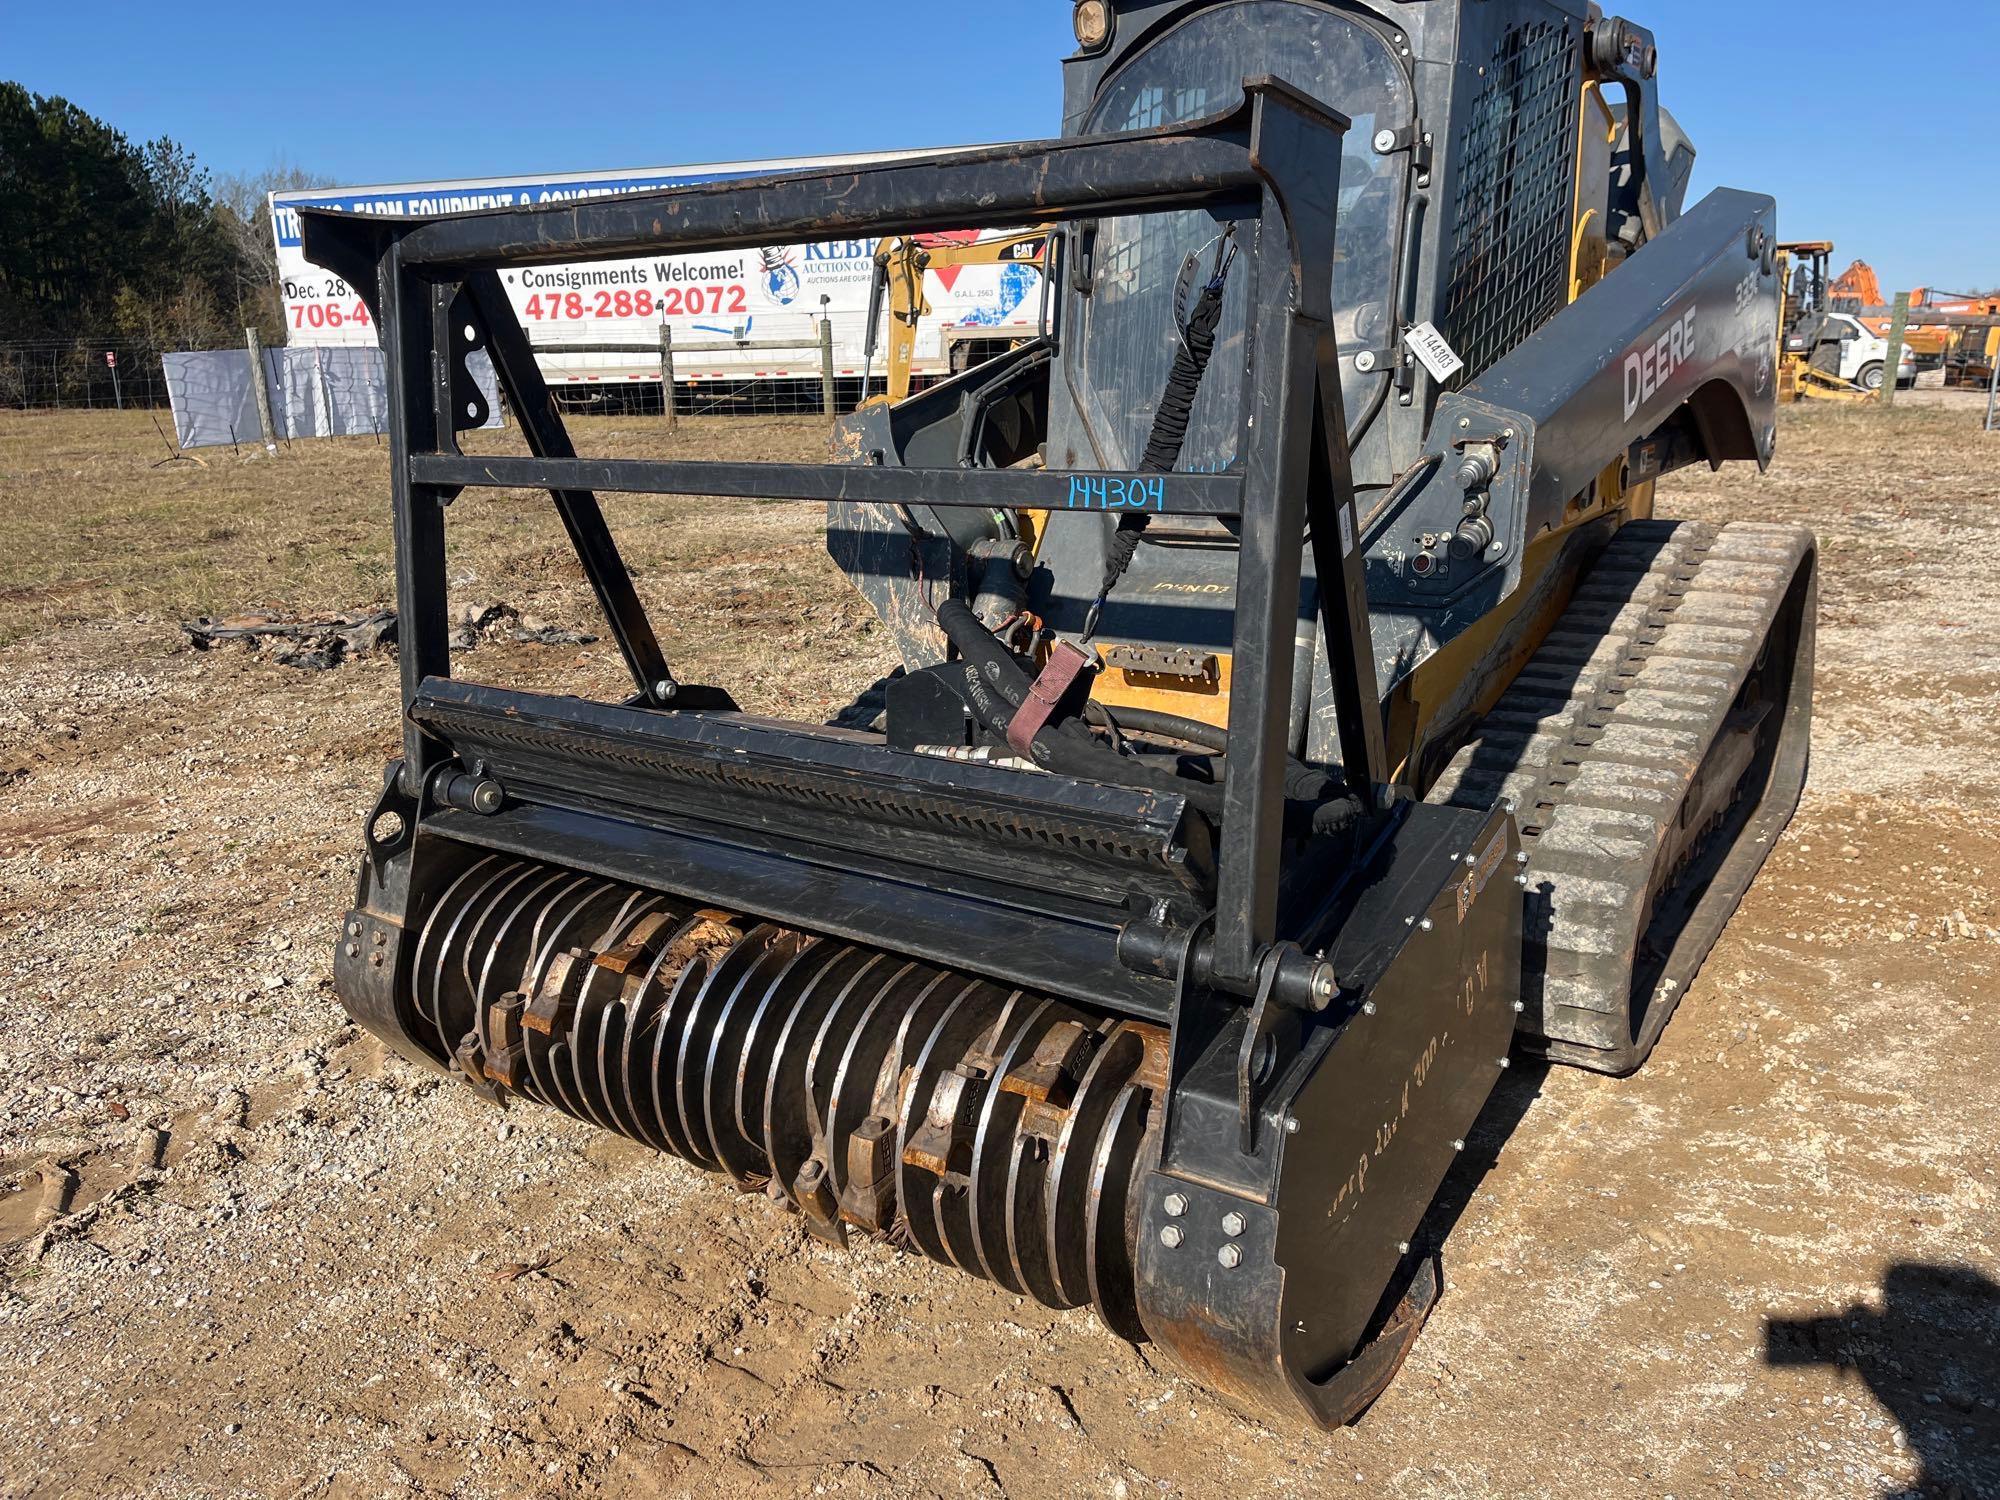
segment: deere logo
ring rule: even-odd
[[[1652,341],[1626,356],[1624,363],[1624,418],[1628,421],[1669,382],[1670,378],[1693,357],[1696,310],[1691,304]]]

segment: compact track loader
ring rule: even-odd
[[[1439,1294],[1438,1266],[1418,1229],[1512,1053],[1621,1073],[1640,1065],[1795,804],[1805,774],[1814,617],[1814,542],[1789,526],[1655,519],[1653,481],[1682,465],[1771,458],[1778,321],[1773,202],[1725,189],[1682,211],[1692,152],[1656,99],[1650,34],[1575,0],[1082,0],[1060,138],[854,168],[420,221],[304,212],[306,251],[370,298],[388,358],[405,743],[366,826],[359,894],[336,947],[337,988],[354,1017],[401,1052],[677,1154],[789,1206],[828,1241],[873,1234],[1168,1350],[1194,1377],[1269,1420],[1345,1421],[1384,1388]],[[1023,223],[1053,225],[1054,332],[894,405],[857,412],[826,466],[577,456],[500,281],[515,266]],[[894,632],[905,666],[830,726],[746,715],[723,688],[675,680],[617,551],[597,492],[682,493],[825,503],[831,552]],[[457,681],[447,654],[445,507],[492,486],[549,492],[632,674],[631,696],[613,704]],[[528,454],[468,456],[455,437],[487,416],[467,356],[488,352]]]

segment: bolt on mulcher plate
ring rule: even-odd
[[[1777,328],[1772,202],[1726,189],[1682,211],[1692,150],[1657,104],[1651,36],[1578,0],[1252,0],[1178,7],[1086,0],[1060,139],[666,192],[414,221],[303,211],[306,252],[368,297],[388,356],[405,742],[367,826],[359,895],[335,954],[339,994],[364,1026],[487,1093],[535,1099],[769,1192],[830,1241],[868,1232],[1168,1348],[1194,1376],[1260,1414],[1345,1421],[1389,1381],[1439,1292],[1420,1224],[1515,1046],[1615,1074],[1639,1065],[1795,803],[1804,776],[1814,607],[1811,537],[1775,526],[1682,527],[1651,519],[1654,478],[1693,461],[1770,460]],[[1043,335],[901,402],[850,418],[837,466],[579,458],[502,284],[503,268],[674,253],[726,258],[772,242],[1050,224]],[[744,716],[724,689],[675,680],[617,551],[598,490],[824,502],[831,551],[889,626],[905,668],[828,727]],[[490,486],[549,491],[635,684],[615,705],[454,681],[447,652],[444,505]],[[469,457],[455,438],[487,415],[466,359],[487,353],[529,452]]]

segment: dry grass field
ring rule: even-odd
[[[1439,1218],[1447,1293],[1399,1380],[1358,1425],[1329,1434],[1261,1429],[1080,1313],[1058,1314],[881,1245],[830,1251],[769,1206],[689,1167],[524,1105],[500,1113],[457,1085],[402,1064],[347,1023],[329,987],[330,943],[350,895],[361,819],[396,741],[396,666],[385,653],[309,673],[237,647],[194,652],[179,624],[200,614],[357,609],[391,599],[384,449],[355,439],[171,463],[145,415],[0,416],[0,1389],[0,1493],[11,1495],[935,1495],[1850,1496],[2000,1494],[2000,787],[1992,734],[2000,708],[2000,436],[1981,437],[1970,405],[1930,397],[1893,410],[1788,413],[1772,474],[1679,475],[1662,487],[1664,514],[1807,521],[1823,539],[1818,720],[1807,800],[1644,1071],[1627,1081],[1520,1065],[1487,1111]],[[888,644],[824,554],[808,507],[610,498],[607,504],[680,676],[729,684],[748,709],[822,718],[883,670]],[[453,597],[590,631],[590,600],[544,500],[515,494],[462,497],[450,524]],[[579,422],[587,450],[717,457],[812,456],[825,441],[815,423],[772,419],[687,425],[670,440],[642,419]],[[464,675],[611,692],[622,670],[610,646],[483,642],[458,660]]]

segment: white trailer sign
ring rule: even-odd
[[[852,238],[703,255],[665,256],[521,268],[503,272],[503,283],[551,383],[658,382],[660,329],[665,323],[677,348],[748,340],[767,347],[676,354],[675,377],[683,381],[817,378],[821,318],[831,325],[836,375],[861,374],[875,239]],[[272,194],[271,207],[288,338],[293,345],[335,346],[376,343],[366,305],[342,279],[306,261],[300,243],[298,207],[317,206],[396,217],[567,202],[820,166],[857,165],[902,153],[863,154],[565,175],[414,183]],[[924,375],[948,369],[948,344],[967,337],[1022,337],[1034,333],[1042,314],[1041,277],[1032,265],[956,267],[929,274],[926,291],[935,314],[919,332],[914,369]],[[581,351],[569,345],[630,345],[630,352]],[[775,340],[796,341],[796,347],[770,348]]]

